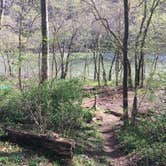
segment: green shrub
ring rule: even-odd
[[[119,132],[119,136],[118,137],[120,142],[125,145],[126,151],[127,151],[133,155],[138,154],[139,158],[137,165],[147,165],[151,166],[164,165],[165,162],[166,164],[166,136],[165,132],[166,126],[166,116],[165,111],[163,112],[153,114],[153,116],[149,117],[142,118],[135,127],[134,127],[130,125],[124,129]]]
[[[165,165],[166,161],[166,143],[153,143],[153,144],[146,146],[143,148],[142,148],[140,152],[141,156],[140,160],[138,161],[138,165],[140,165],[142,163],[148,163],[148,165],[153,166],[161,165]]]
[[[93,116],[91,112],[87,110],[85,112],[84,110],[83,116],[84,120],[88,123],[90,123],[92,120]]]
[[[0,157],[0,164],[6,164],[4,165],[8,164],[9,160],[8,161],[8,157]]]
[[[21,107],[19,107],[21,99],[21,95],[19,91],[13,88],[9,88],[11,89],[1,89],[0,92],[0,118],[1,122],[4,122],[8,124],[8,125],[14,123],[15,123],[21,119],[23,118],[22,114],[19,109]]]
[[[28,125],[32,128],[34,128],[43,132],[48,129],[54,130],[66,135],[70,135],[73,129],[77,129],[80,128],[81,124],[84,119],[84,112],[81,106],[82,100],[82,85],[79,80],[73,79],[75,80],[61,80],[53,82],[49,82],[42,84],[44,85],[36,86],[22,93],[15,96],[13,95],[8,95],[7,100],[5,100],[5,104],[2,105],[1,108],[3,111],[3,119],[11,123],[17,123],[19,122],[24,124],[23,128]]]
[[[39,164],[38,160],[32,160],[31,162],[30,160],[29,166],[39,166]]]

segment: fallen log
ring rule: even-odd
[[[48,153],[55,156],[55,158],[66,159],[72,159],[73,155],[73,151],[75,147],[75,142],[72,140],[67,139],[60,137],[56,134],[54,135],[56,136],[40,135],[34,134],[29,132],[16,130],[14,129],[6,129],[7,137],[9,141],[20,145],[25,146],[31,147],[34,149],[39,149]]]

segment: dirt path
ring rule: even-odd
[[[102,90],[104,91],[97,97],[96,104],[98,110],[103,110],[101,111],[96,113],[96,119],[102,120],[102,124],[100,129],[103,135],[104,145],[104,149],[102,150],[108,154],[109,154],[112,166],[126,166],[130,165],[128,163],[127,154],[125,154],[123,149],[120,146],[116,138],[116,127],[122,124],[122,122],[120,118],[123,113],[122,104],[122,89],[110,89],[108,86],[107,88]],[[139,109],[140,114],[141,113],[146,113],[147,109],[154,106],[152,105],[154,104],[150,103],[144,102]],[[83,105],[83,106],[88,108],[93,107],[94,103],[94,99],[86,99]],[[130,110],[132,107],[133,95],[135,94],[131,91],[129,91],[128,96],[129,106]],[[141,100],[141,96],[140,99],[138,100]]]
[[[121,104],[122,102],[120,98],[115,97],[110,100],[109,98],[105,98],[105,97],[101,99],[98,99],[97,103],[97,107],[100,111],[100,109],[104,110],[97,113],[96,114],[96,119],[98,119],[102,121],[101,128],[100,127],[101,132],[103,135],[104,147],[103,151],[107,153],[109,155],[111,162],[111,166],[128,166],[127,161],[127,156],[122,149],[119,144],[116,138],[115,131],[116,133],[116,129],[115,128],[122,124],[122,121],[120,119],[120,115],[122,115],[122,108]],[[94,101],[90,100],[86,102],[86,105],[87,107],[91,105],[92,106]],[[111,113],[117,113],[117,115]],[[111,106],[111,110],[110,108]]]
[[[104,147],[104,152],[108,153],[111,161],[112,166],[127,166],[127,157],[126,155],[121,148],[116,139],[115,132],[115,127],[116,127],[121,124],[120,118],[110,114],[106,113],[100,113],[100,117],[102,117],[102,121],[101,132],[103,133]]]

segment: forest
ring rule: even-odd
[[[166,0],[160,0],[0,0],[0,166],[166,166],[166,161]]]

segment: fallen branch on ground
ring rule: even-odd
[[[39,135],[24,131],[21,131],[13,129],[6,129],[7,135],[7,137],[9,141],[20,145],[27,146],[37,149],[41,149],[54,155],[55,155],[56,158],[67,159],[72,159],[73,155],[73,151],[75,147],[75,142],[72,140],[67,139],[60,137],[56,134],[55,136]]]

